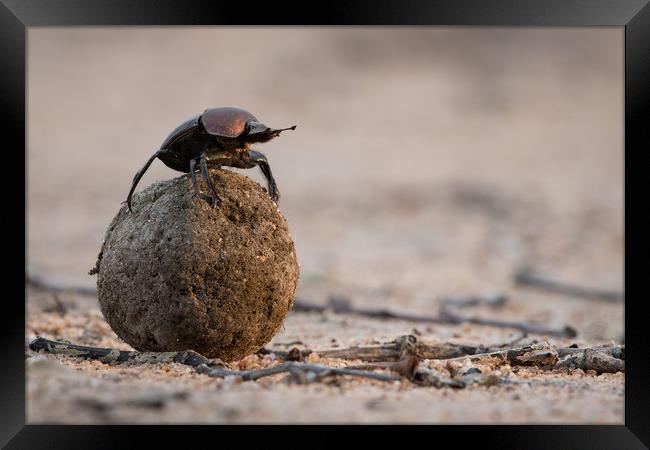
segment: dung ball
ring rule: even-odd
[[[110,224],[95,269],[100,309],[110,326],[121,339],[139,351],[179,351],[191,349],[211,358],[233,361],[259,350],[276,334],[294,303],[299,276],[299,268],[294,245],[285,219],[267,193],[259,184],[244,175],[221,169],[211,169],[210,173],[220,200],[215,208],[202,196],[196,196],[189,175],[155,183],[134,196],[132,204],[133,213],[124,205]],[[200,192],[207,193],[206,183],[198,177]]]

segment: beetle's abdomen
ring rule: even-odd
[[[160,147],[164,152],[157,157],[167,166],[172,169],[186,173],[190,171],[189,166],[190,160],[198,157],[207,148],[213,145],[212,141],[214,138],[204,131],[199,122],[199,116],[197,115],[184,122],[175,129],[167,138]]]
[[[199,131],[199,114],[187,120],[175,128],[160,146],[161,149],[167,149],[172,146],[177,142]]]
[[[179,154],[167,151],[160,154],[158,157],[166,166],[174,170],[186,173],[190,171],[189,166],[190,158],[186,158]]]

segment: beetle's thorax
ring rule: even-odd
[[[231,139],[220,137],[215,137],[214,142],[217,151],[218,150],[225,151],[233,153],[242,153],[248,151],[250,144],[246,142],[243,142],[237,139]]]
[[[229,149],[225,149],[220,147],[209,149],[205,151],[205,156],[208,163],[214,163],[222,165],[240,168],[252,168],[256,163],[250,159],[248,145],[240,145],[238,146],[229,146]]]
[[[226,149],[219,147],[215,147],[217,148],[206,149],[205,154],[208,157],[213,159],[216,158],[243,158],[247,157],[248,153],[248,148],[236,148]]]

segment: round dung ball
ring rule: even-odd
[[[97,285],[100,308],[108,323],[118,336],[138,351],[179,351],[191,349],[211,358],[233,361],[259,350],[276,334],[294,303],[299,274],[299,268],[294,245],[285,219],[267,193],[258,183],[243,175],[223,169],[211,169],[210,174],[220,199],[215,208],[206,200],[207,184],[198,176],[201,197],[196,195],[189,175],[155,183],[133,197],[132,212],[124,205],[110,224],[97,263],[91,273],[98,273]]]

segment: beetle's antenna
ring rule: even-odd
[[[297,126],[295,125],[287,128],[274,130],[272,131],[279,132],[287,130],[295,130]]]

